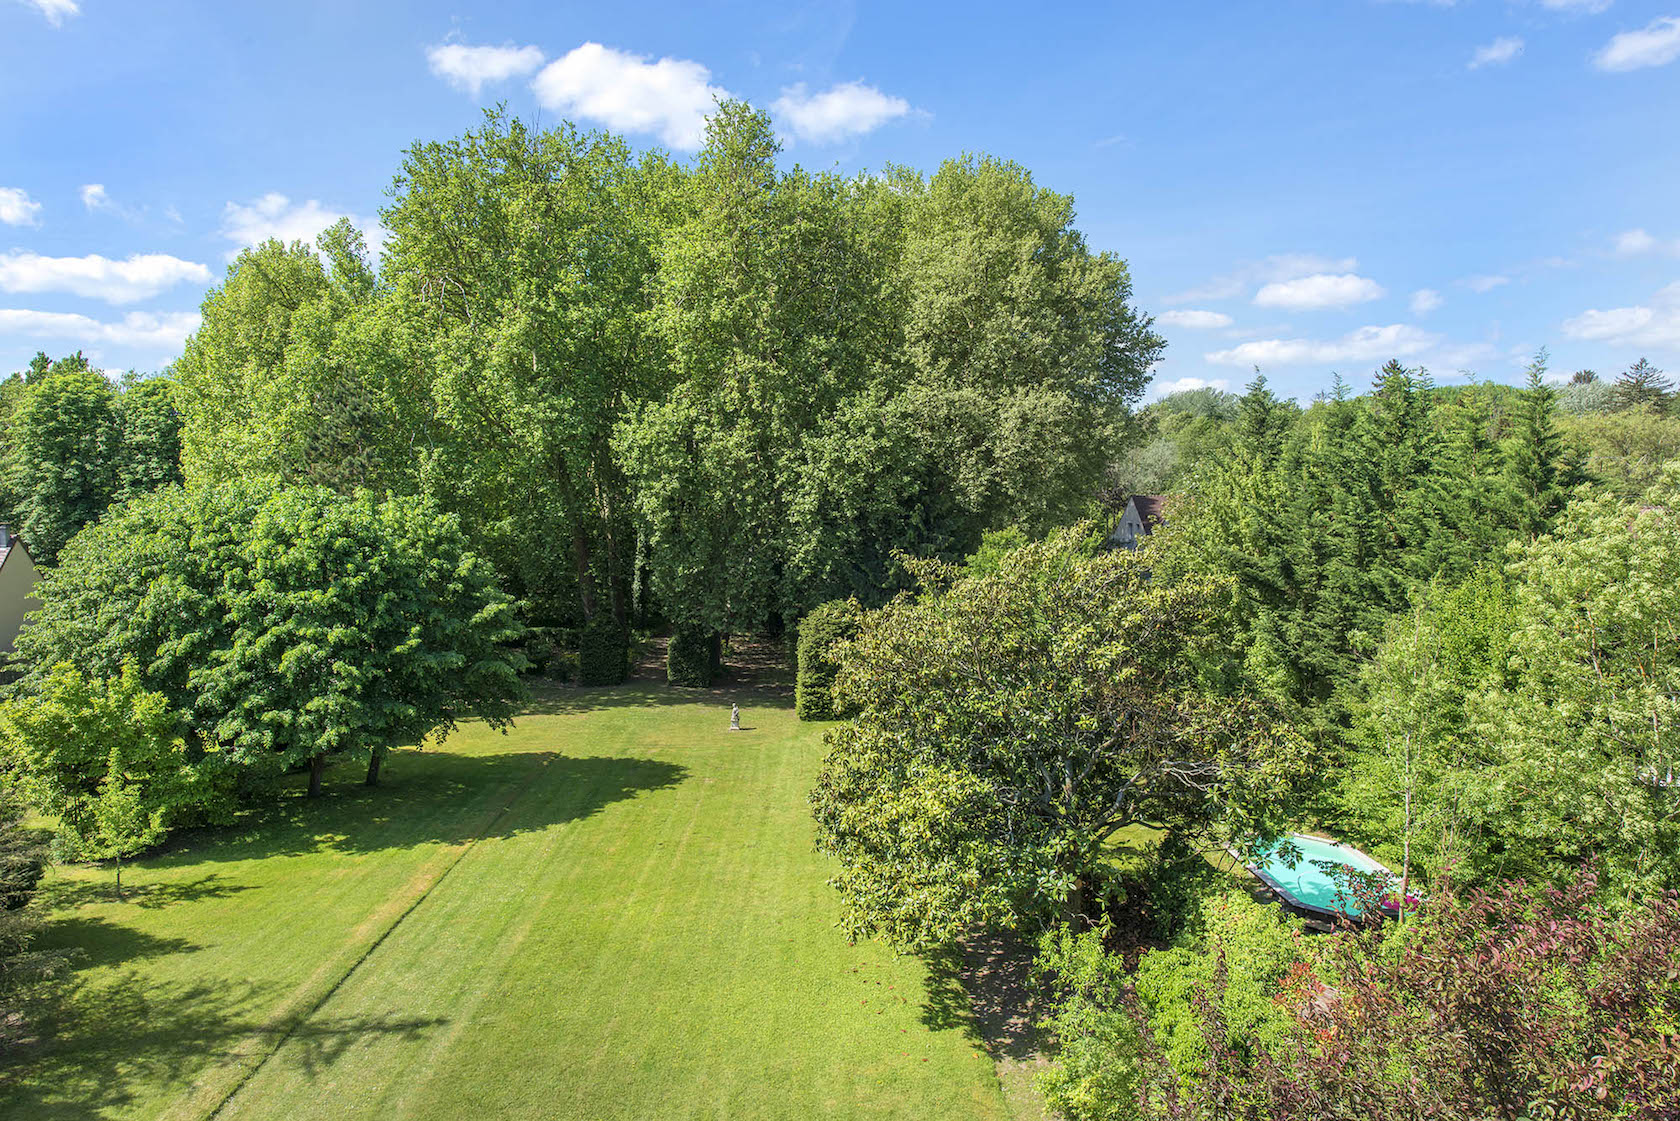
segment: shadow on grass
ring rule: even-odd
[[[195,1073],[250,1037],[268,1035],[302,1048],[302,1060],[310,1071],[329,1065],[348,1048],[374,1034],[419,1039],[448,1020],[391,1016],[310,1019],[300,1024],[264,1025],[251,1010],[270,1006],[275,994],[251,983],[205,983],[165,986],[128,971],[93,982],[74,978],[40,987],[23,1009],[32,1036],[6,1054],[0,1070],[0,1116],[46,1121],[77,1121],[136,1104],[130,1086],[168,1087],[185,1094]]]
[[[687,688],[639,679],[612,686],[572,686],[547,680],[530,682],[531,696],[520,715],[567,716],[624,708],[652,708],[696,704],[719,704],[726,709],[732,697],[747,700],[754,706],[785,709],[793,707],[793,683],[768,682],[756,677],[738,680],[725,676],[709,688]]]
[[[1034,1058],[1043,1047],[1033,1021],[1034,989],[1031,977],[1033,949],[1015,933],[989,932],[974,935],[957,948],[922,955],[927,968],[926,997],[921,1012],[922,1023],[931,1030],[960,1030],[967,1041],[983,1045],[994,1060],[1004,1058],[1023,1061]]]
[[[251,889],[255,885],[231,883],[212,873],[187,882],[156,882],[125,885],[119,898],[114,877],[97,880],[60,880],[51,887],[51,898],[54,909],[73,909],[88,904],[120,903],[150,910],[208,899],[228,897]]]
[[[463,755],[445,751],[406,749],[389,754],[378,787],[345,781],[359,771],[351,766],[335,767],[322,796],[310,800],[294,787],[277,791],[271,803],[248,809],[234,825],[185,831],[141,863],[153,871],[219,861],[243,861],[325,852],[359,854],[431,844],[453,844],[485,838],[507,838],[590,817],[617,802],[681,784],[689,774],[687,767],[662,760],[626,757],[575,757],[553,752],[524,752],[496,755]]]

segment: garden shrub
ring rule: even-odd
[[[667,665],[669,682],[674,685],[699,688],[710,687],[721,666],[721,636],[708,628],[695,626],[684,626],[676,628],[669,643]]]
[[[809,721],[838,719],[847,714],[836,705],[833,686],[841,664],[835,659],[836,645],[857,635],[862,609],[856,600],[835,600],[821,605],[811,612],[799,625],[796,689],[796,711],[799,719]]]
[[[620,684],[627,679],[629,670],[629,645],[627,632],[609,613],[600,613],[586,623],[580,631],[577,678],[578,684],[588,686]]]

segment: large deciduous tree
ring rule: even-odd
[[[71,662],[92,677],[114,678],[130,660],[142,686],[161,695],[182,718],[193,750],[218,751],[231,763],[263,770],[307,765],[315,793],[328,757],[343,753],[366,760],[371,784],[386,750],[449,728],[469,713],[502,724],[523,692],[516,675],[522,659],[506,645],[520,630],[487,562],[468,549],[458,521],[421,498],[344,497],[326,489],[244,483],[184,491],[172,487],[121,508],[77,539],[36,589],[43,607],[18,640],[24,696],[42,691],[58,663]]]
[[[586,621],[606,612],[622,628],[635,545],[625,481],[609,440],[615,424],[635,403],[654,394],[663,372],[660,351],[645,327],[659,199],[670,170],[658,156],[635,162],[621,138],[580,131],[566,123],[541,132],[491,111],[483,127],[456,140],[417,144],[408,151],[383,220],[391,232],[384,272],[404,324],[423,344],[432,375],[430,394],[448,449],[427,462],[424,485],[467,520],[519,592]]]
[[[847,927],[855,934],[879,933],[903,945],[947,943],[979,924],[1029,925],[1084,914],[1105,883],[1105,845],[1119,829],[1139,822],[1189,835],[1241,835],[1274,825],[1298,761],[1296,738],[1251,698],[1213,693],[1198,673],[1222,599],[1216,580],[1151,578],[1143,554],[1093,551],[1077,529],[1008,553],[995,572],[959,578],[866,616],[836,688],[860,713],[830,735],[831,749],[812,797],[820,847],[836,856]]]

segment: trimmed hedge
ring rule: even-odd
[[[840,666],[834,657],[836,645],[857,635],[863,610],[856,600],[834,600],[819,606],[802,621],[799,628],[796,688],[796,712],[799,719],[809,721],[838,719],[850,714],[836,706],[833,688]]]
[[[627,679],[629,670],[629,650],[628,633],[617,624],[610,613],[601,613],[584,625],[579,636],[578,683],[585,686],[618,684]]]
[[[702,688],[711,686],[721,666],[721,635],[704,627],[685,626],[676,628],[669,642],[667,664],[668,683],[678,686]]]

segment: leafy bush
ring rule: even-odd
[[[676,629],[670,640],[667,659],[668,681],[674,685],[699,688],[710,687],[721,665],[721,635],[705,627],[683,626]]]
[[[161,694],[143,689],[131,661],[118,678],[90,678],[68,663],[56,664],[35,694],[0,705],[0,738],[8,767],[18,775],[20,788],[36,808],[59,819],[68,852],[83,851],[86,839],[98,833],[101,803],[110,787],[121,786],[135,803],[135,812],[157,821],[159,829],[230,819],[232,807],[225,762],[219,753],[189,758],[178,717]]]
[[[1475,1119],[1546,1118],[1665,1121],[1680,1114],[1680,894],[1668,892],[1612,907],[1595,902],[1600,886],[1591,873],[1536,897],[1520,882],[1460,896],[1444,884],[1427,911],[1401,930],[1376,926],[1298,943],[1282,977],[1248,994],[1253,971],[1230,949],[1193,985],[1164,986],[1162,963],[1140,969],[1137,990],[1141,1084],[1138,1115],[1146,1119],[1358,1119],[1365,1121],[1426,1117]]]
[[[585,686],[614,685],[626,680],[629,670],[629,644],[627,631],[618,625],[610,614],[600,613],[587,622],[579,633],[578,683]]]
[[[840,666],[834,655],[837,644],[857,635],[862,609],[856,600],[836,600],[821,605],[811,612],[800,624],[797,648],[796,711],[799,719],[808,721],[837,719],[845,714],[836,703],[833,688]]]
[[[1057,1062],[1039,1076],[1039,1086],[1052,1110],[1067,1121],[1130,1121],[1134,1117],[1138,1083],[1137,1028],[1122,997],[1125,977],[1122,959],[1103,949],[1107,927],[1097,927],[1078,934],[1059,926],[1042,936],[1033,974],[1050,995],[1051,1012],[1041,1023],[1057,1044]]]

